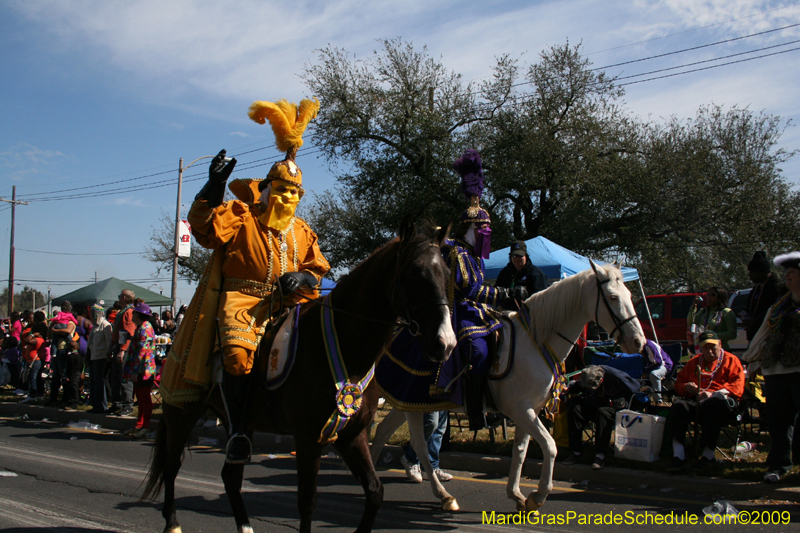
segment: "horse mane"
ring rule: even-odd
[[[397,261],[397,270],[403,270],[412,259],[418,256],[433,240],[439,228],[432,222],[426,219],[415,224],[415,231],[412,237],[403,243],[403,247],[399,250],[400,256]],[[363,271],[368,272],[372,271],[372,263],[381,260],[387,256],[397,256],[400,239],[396,236],[370,254],[349,272],[340,278],[334,291],[341,287],[346,288],[349,284],[358,283]],[[381,271],[381,276],[387,273]]]
[[[589,269],[566,278],[556,283],[547,289],[534,294],[526,302],[531,312],[532,328],[539,342],[543,342],[551,336],[558,333],[558,328],[572,316],[579,304],[584,284],[595,273]],[[619,268],[609,265],[601,266],[597,264],[597,268],[602,270],[613,279],[616,274],[621,275]]]

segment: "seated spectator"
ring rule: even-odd
[[[700,442],[703,447],[701,456],[695,465],[695,470],[702,471],[708,469],[714,461],[716,443],[722,426],[731,419],[737,408],[738,402],[744,391],[745,376],[743,368],[738,358],[732,354],[723,350],[721,341],[714,331],[705,331],[698,339],[701,353],[688,361],[676,378],[675,392],[682,397],[673,403],[669,415],[673,448],[673,457],[666,470],[673,472],[681,471],[686,462],[684,444],[686,432],[690,421],[697,420],[700,426]]]
[[[629,399],[640,387],[639,383],[628,374],[612,367],[601,365],[590,365],[582,371],[578,380],[569,386],[567,402],[568,428],[570,454],[562,463],[566,465],[576,464],[582,454],[582,430],[591,421],[595,422],[595,450],[596,456],[591,468],[598,470],[604,467],[606,454],[610,451],[611,434],[614,428],[616,412],[626,407]]]
[[[121,378],[126,382],[132,382],[138,403],[138,418],[134,427],[124,433],[136,439],[145,437],[149,429],[152,406],[151,390],[154,384],[156,367],[153,347],[155,336],[153,328],[149,320],[152,314],[150,307],[142,302],[133,307],[132,319],[136,327],[130,347],[130,351],[126,356]]]
[[[662,381],[665,377],[673,368],[673,363],[670,357],[658,344],[653,341],[648,339],[642,353],[648,363],[644,369],[644,373],[650,380],[653,390],[656,402],[663,405],[662,388]]]
[[[427,450],[434,473],[441,482],[446,482],[453,479],[452,475],[440,469],[439,456],[443,437],[447,427],[448,419],[448,411],[438,411],[438,412],[423,413],[423,427],[424,435],[427,445]],[[401,458],[401,462],[406,472],[408,478],[415,483],[419,483],[423,480],[418,457],[415,451],[409,443],[404,454]]]

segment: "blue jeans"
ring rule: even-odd
[[[90,400],[93,409],[97,411],[108,411],[108,407],[105,384],[105,370],[107,362],[105,358],[91,360],[90,375]]]
[[[37,359],[29,363],[27,363],[30,367],[28,379],[29,394],[29,398],[33,398],[38,396],[43,395],[44,391],[37,391],[37,379],[41,369],[42,364],[41,360],[37,358]]]
[[[448,421],[448,411],[438,411],[440,412],[423,413],[423,424],[424,436],[427,444],[429,459],[434,470],[439,469],[439,454],[443,436],[446,430]],[[409,443],[404,455],[410,464],[415,464],[419,462],[417,455]]]

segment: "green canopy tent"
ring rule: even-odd
[[[61,305],[65,300],[72,303],[83,302],[90,304],[99,304],[107,308],[112,306],[116,302],[121,291],[127,289],[132,290],[137,298],[141,298],[150,306],[172,306],[172,299],[139,286],[112,277],[105,280],[92,284],[56,298],[52,300],[53,305]]]

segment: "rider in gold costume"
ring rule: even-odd
[[[316,235],[303,220],[295,216],[295,209],[304,193],[301,171],[295,163],[295,156],[302,143],[302,134],[319,109],[319,101],[302,100],[299,106],[281,99],[277,103],[258,101],[251,105],[249,117],[260,124],[270,122],[276,137],[278,149],[287,153],[285,159],[273,165],[264,180],[234,180],[229,187],[239,200],[223,202],[225,185],[236,164],[236,159],[226,158],[224,149],[211,162],[208,181],[193,202],[188,218],[194,236],[200,245],[215,250],[210,266],[213,289],[202,280],[173,346],[177,357],[194,350],[198,334],[211,328],[217,332],[214,346],[221,345],[223,353],[222,391],[228,413],[230,437],[226,452],[226,462],[236,464],[249,463],[251,446],[246,434],[246,406],[255,353],[272,315],[304,299],[318,297],[317,286],[330,267],[319,248]],[[187,377],[193,364],[183,361]],[[216,306],[206,301],[214,298],[216,290]],[[221,280],[213,271],[221,272]]]

